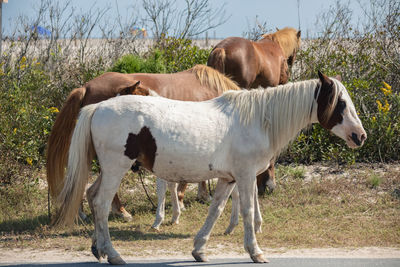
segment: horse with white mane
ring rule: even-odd
[[[121,264],[125,263],[111,243],[108,227],[108,214],[113,197],[117,190],[124,175],[136,161],[159,177],[171,182],[198,182],[215,177],[219,178],[206,221],[195,238],[192,254],[197,261],[208,261],[205,254],[206,244],[216,220],[220,215],[235,185],[237,185],[240,196],[240,206],[244,224],[244,247],[254,262],[267,262],[257,243],[254,228],[254,206],[256,195],[256,175],[268,168],[264,165],[281,151],[301,130],[310,124],[318,122],[325,128],[345,140],[349,147],[354,148],[361,146],[366,138],[366,134],[349,95],[342,83],[319,72],[319,79],[293,83],[265,90],[239,91],[230,91],[217,98],[203,102],[184,102],[155,97],[123,96],[85,107],[81,111],[72,139],[69,155],[67,175],[63,189],[58,198],[61,206],[58,221],[58,225],[73,224],[84,192],[94,148],[100,164],[101,174],[94,184],[89,188],[87,193],[89,204],[94,215],[95,229],[92,239],[92,252],[99,259],[107,256],[110,264]]]

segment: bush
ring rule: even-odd
[[[117,60],[117,62],[108,70],[110,71],[124,73],[166,73],[166,68],[164,64],[164,60],[161,51],[156,50],[148,54],[150,55],[146,58],[131,54],[126,55]]]
[[[171,37],[163,37],[155,46],[152,51],[161,51],[168,73],[172,73],[182,71],[191,68],[197,64],[206,64],[210,51],[209,49],[202,49],[192,44],[192,40],[175,38]]]

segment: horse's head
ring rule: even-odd
[[[319,123],[326,129],[332,132],[336,135],[345,140],[349,147],[354,148],[362,146],[367,137],[366,133],[358,116],[353,103],[344,85],[339,80],[332,78],[330,78],[318,71],[320,81],[320,85],[315,92],[315,95],[317,103],[317,115]]]
[[[296,38],[294,40],[295,45],[294,45],[291,53],[288,57],[287,61],[289,66],[292,67],[296,58],[297,52],[298,51],[300,47],[301,37],[301,30],[298,30],[296,34]]]
[[[149,93],[149,89],[142,86],[141,87],[140,81],[138,81],[134,84],[126,87],[121,88],[119,95],[140,95],[147,96],[151,93]]]

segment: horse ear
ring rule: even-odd
[[[297,38],[299,39],[301,36],[301,31],[300,29],[297,33]]]
[[[341,82],[342,80],[342,79],[341,75],[336,75],[335,78],[336,79]]]
[[[321,82],[323,85],[324,83],[331,84],[332,82],[332,80],[327,76],[320,71],[318,69],[318,75]]]
[[[276,29],[276,31],[279,31],[280,30],[277,26]]]
[[[121,89],[119,94],[122,95],[126,95],[133,94],[136,88],[140,85],[140,81],[138,81],[133,85],[132,85],[125,87]]]

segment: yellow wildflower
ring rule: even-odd
[[[21,59],[20,63],[22,64],[26,62],[26,58],[24,55]]]
[[[48,120],[50,118],[48,116],[44,116],[44,119]]]
[[[48,110],[52,113],[58,113],[59,112],[58,108],[54,107],[50,107]]]
[[[385,82],[383,80],[383,83],[386,89],[391,90],[391,86]]]
[[[16,134],[17,130],[17,128],[14,128],[13,131],[14,134]]]
[[[383,83],[384,87],[382,88],[380,88],[382,92],[383,92],[385,96],[387,96],[391,94],[392,94],[392,89],[390,85],[383,81]]]
[[[372,118],[373,123],[374,122],[376,122],[376,117],[374,115]]]
[[[376,102],[378,106],[378,110],[381,111],[383,107],[381,102],[379,101],[381,100],[376,100]]]
[[[26,161],[28,164],[32,166],[32,159],[31,158],[27,158]]]
[[[387,100],[385,98],[385,104],[382,109],[382,110],[385,114],[388,113],[389,109],[390,111],[390,106]]]

